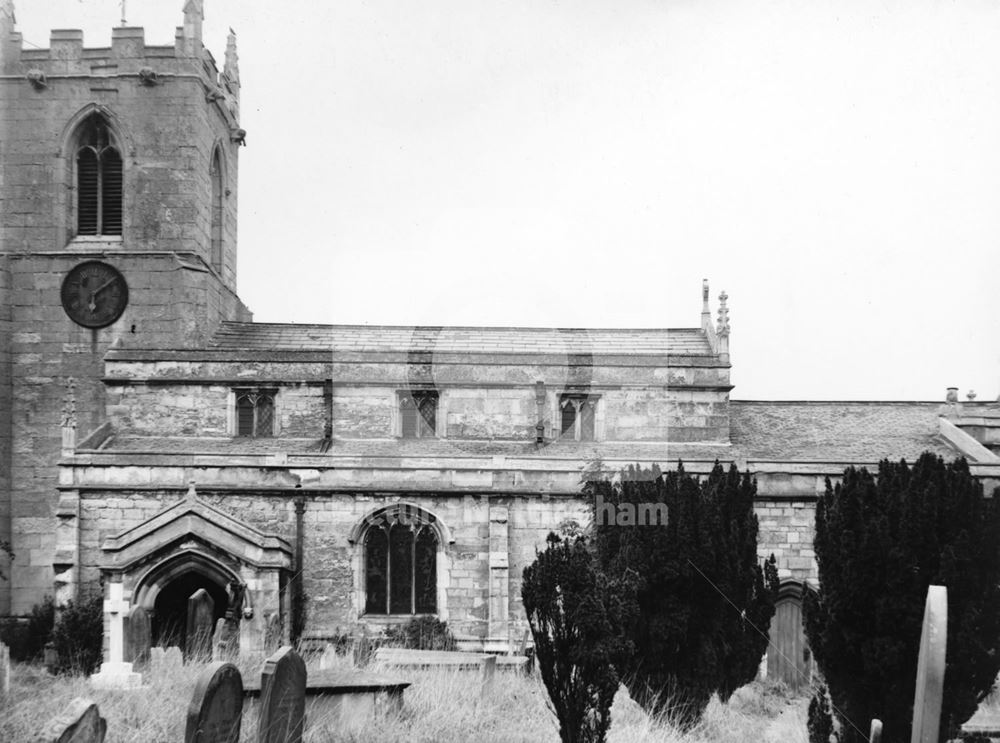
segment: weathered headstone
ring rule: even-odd
[[[10,692],[10,652],[8,647],[0,641],[0,704],[6,699]]]
[[[882,722],[877,719],[873,719],[871,723],[869,743],[881,743],[882,739]]]
[[[518,655],[524,656],[527,650],[528,644],[531,634],[529,629],[525,629],[518,649]]]
[[[258,743],[301,743],[304,728],[307,673],[304,661],[291,647],[285,646],[266,660],[261,676],[261,705],[259,721]]]
[[[331,643],[327,643],[318,658],[318,666],[319,670],[326,670],[338,667],[341,663],[335,646]]]
[[[230,663],[216,662],[206,667],[199,677],[188,709],[184,743],[239,743],[243,702],[243,689],[242,678],[238,669]]]
[[[497,664],[497,656],[493,655],[487,655],[482,659],[481,670],[481,686],[480,691],[481,695],[486,696],[492,694]]]
[[[171,678],[176,676],[180,672],[183,667],[183,656],[179,647],[172,646],[167,648],[151,648],[150,653],[150,673],[153,678]]]
[[[151,640],[151,619],[145,608],[138,606],[132,609],[128,616],[127,631],[127,646],[129,650],[128,658],[136,668],[146,668],[150,662]]]
[[[911,739],[911,743],[938,743],[946,660],[948,605],[946,587],[930,585],[927,594],[918,661]]]
[[[202,588],[194,592],[188,599],[187,612],[185,646],[185,660],[202,662],[211,660],[212,654],[212,643],[214,624],[214,601],[208,592]]]
[[[49,722],[38,739],[39,743],[103,743],[107,727],[106,722],[100,715],[97,705],[88,699],[77,697],[58,715]]]

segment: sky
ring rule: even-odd
[[[241,125],[249,134],[239,162],[239,293],[259,321],[565,327],[694,327],[700,323],[702,278],[729,295],[733,399],[943,400],[948,385],[993,401],[1000,395],[1000,4],[992,0],[614,0],[337,0],[205,0],[204,42],[221,63],[229,27],[237,32],[241,79]],[[28,44],[46,48],[50,28],[83,28],[87,47],[106,45],[122,14],[118,0],[15,0],[18,27]],[[127,25],[144,26],[147,44],[172,44],[184,0],[126,0]]]

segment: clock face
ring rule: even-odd
[[[124,313],[128,300],[128,287],[122,274],[111,265],[98,261],[87,261],[76,266],[70,270],[63,281],[61,289],[61,302],[68,316],[79,325],[90,328],[103,328],[113,323]]]

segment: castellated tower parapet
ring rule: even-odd
[[[131,79],[136,82],[148,84],[149,79],[143,70],[152,70],[158,83],[164,83],[170,78],[194,78],[200,80],[207,96],[220,101],[229,96],[238,99],[239,91],[238,69],[235,62],[221,73],[212,54],[203,46],[201,36],[202,5],[191,0],[185,8],[185,25],[177,27],[174,46],[146,46],[143,27],[113,27],[111,47],[85,48],[83,32],[77,29],[55,29],[50,32],[50,44],[48,49],[24,48],[22,34],[14,30],[12,4],[8,0],[0,9],[0,30],[3,34],[1,70],[5,77],[28,76],[34,69],[45,76],[44,83],[60,79],[78,79],[82,77],[99,77],[109,79]],[[236,58],[235,34],[231,32],[227,47],[227,58]],[[235,127],[238,123],[232,115],[230,124]]]

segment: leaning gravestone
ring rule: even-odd
[[[76,697],[64,711],[50,721],[38,739],[39,743],[103,743],[106,733],[107,723],[100,715],[97,705],[88,699]]]
[[[188,598],[186,629],[185,660],[192,661],[209,661],[212,657],[212,644],[214,625],[214,601],[203,587],[194,593]]]
[[[266,660],[261,676],[261,705],[259,719],[258,743],[301,743],[304,728],[307,673],[304,661],[290,646],[284,646]]]
[[[931,585],[928,589],[919,651],[912,728],[911,743],[938,743],[939,733],[945,671],[947,636],[947,587]]]
[[[130,650],[130,655],[127,659],[133,663],[136,669],[147,667],[150,663],[151,641],[151,619],[145,608],[138,606],[132,609],[128,616],[127,635],[127,643]]]
[[[207,666],[199,677],[188,709],[184,743],[239,743],[243,702],[243,685],[239,670],[231,663],[217,662]]]

